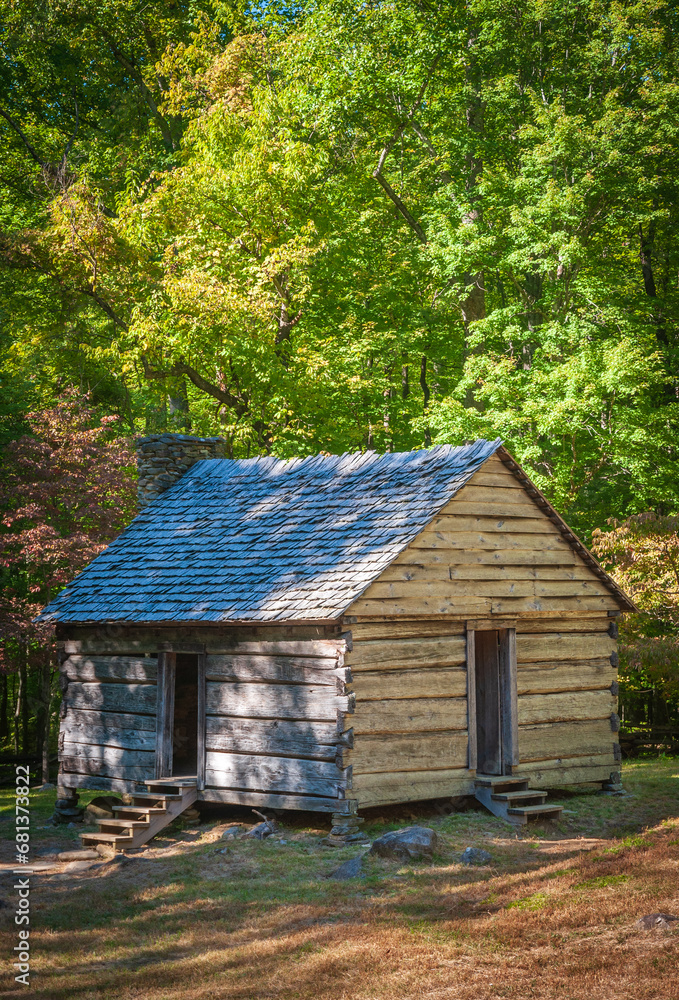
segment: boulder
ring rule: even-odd
[[[462,854],[460,859],[463,864],[472,865],[486,865],[492,861],[492,855],[488,852],[479,848],[468,847]]]
[[[359,855],[346,861],[327,877],[334,880],[346,880],[357,877],[361,874],[363,855]]]
[[[86,871],[93,867],[93,862],[90,860],[73,860],[68,863],[64,869],[64,873],[77,873]]]
[[[411,826],[398,831],[389,832],[372,843],[370,853],[387,858],[393,858],[401,860],[416,860],[424,857],[430,860],[437,845],[437,835],[432,829],[416,826]]]
[[[100,860],[100,855],[96,850],[90,849],[83,849],[79,850],[66,851],[59,853],[57,857],[59,861],[83,861]]]
[[[122,801],[118,796],[109,795],[107,796],[99,796],[93,799],[87,806],[84,813],[84,822],[88,825],[95,825],[97,819],[101,819],[112,818],[114,814],[113,810],[113,806],[122,805]]]
[[[638,930],[662,930],[671,929],[674,922],[679,921],[679,916],[661,913],[654,913],[642,917],[636,921],[635,926]]]

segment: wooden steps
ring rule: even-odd
[[[83,846],[95,846],[99,844],[107,844],[122,850],[141,847],[159,833],[195,802],[197,795],[196,778],[182,778],[173,779],[158,779],[144,783],[147,791],[132,794],[132,803],[113,807],[115,816],[97,819],[98,832],[80,834]]]
[[[561,805],[546,804],[547,792],[529,789],[528,780],[506,776],[489,776],[479,775],[475,781],[475,798],[493,814],[515,825],[524,825],[531,821],[557,820],[564,809]]]

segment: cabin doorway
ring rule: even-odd
[[[475,728],[476,769],[479,774],[495,775],[512,774],[512,766],[518,765],[518,744],[515,629],[500,629],[496,630],[480,630],[475,632],[473,665],[475,704],[474,718],[470,718],[470,746],[474,737],[473,728]]]
[[[158,703],[156,757],[156,777],[196,777],[199,789],[204,787],[205,769],[205,654],[194,652],[160,651],[158,666]]]
[[[176,659],[173,730],[172,739],[173,753],[172,776],[195,776],[197,772],[198,706],[198,654],[178,653]]]

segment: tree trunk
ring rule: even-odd
[[[49,753],[51,686],[51,667],[49,650],[47,650],[44,662],[41,667],[40,682],[39,708],[36,714],[36,745],[37,755],[41,761],[42,771],[42,783],[47,783],[49,779]]]
[[[421,356],[420,373],[420,378],[419,380],[423,395],[423,416],[427,415],[430,397],[430,392],[427,380],[427,360],[425,355]],[[425,447],[431,446],[431,435],[430,428],[426,425],[424,433],[424,441]]]
[[[484,110],[481,94],[481,76],[476,53],[478,42],[477,34],[472,30],[467,42],[468,56],[465,75],[469,93],[466,111],[466,121],[469,132],[470,146],[465,157],[467,172],[465,184],[470,206],[462,219],[463,226],[476,227],[481,223],[483,216],[481,199],[478,190],[483,168],[483,161],[479,153],[480,140],[484,130]],[[462,312],[465,329],[465,336],[468,336],[470,324],[485,317],[485,293],[483,272],[466,272],[463,276],[464,285],[468,290],[467,298],[462,302]]]
[[[9,734],[8,713],[8,679],[7,674],[2,673],[0,683],[0,740],[6,739]]]
[[[178,430],[189,432],[191,429],[191,424],[186,379],[182,376],[172,388],[168,396],[169,410],[169,421],[172,428]]]
[[[27,670],[26,657],[27,653],[25,644],[21,642],[20,649],[19,678],[19,685],[14,713],[15,727],[15,751],[18,755],[20,749],[24,755],[28,752],[28,713],[27,690]],[[21,731],[21,741],[19,741],[19,731]]]

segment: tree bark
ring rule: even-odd
[[[15,730],[15,753],[21,752],[26,754],[28,750],[28,713],[27,690],[27,665],[26,660],[27,652],[25,643],[20,643],[19,684],[14,714]],[[21,740],[19,740],[19,732],[21,732]]]
[[[43,784],[49,782],[49,745],[51,714],[50,716],[51,698],[51,669],[50,654],[48,649],[40,672],[40,690],[38,708],[36,715],[36,745],[37,755],[41,761],[42,779]]]
[[[0,677],[0,739],[5,740],[9,734],[8,711],[8,679],[7,674],[3,673]]]
[[[424,354],[421,358],[419,383],[423,394],[423,416],[427,415],[430,397],[430,392],[427,380],[427,360]],[[424,432],[424,443],[427,448],[431,445],[431,432],[429,426],[426,426]]]
[[[477,37],[473,31],[468,38],[467,47],[469,53],[466,69],[466,77],[469,93],[466,115],[466,121],[471,143],[465,158],[467,173],[465,184],[469,203],[469,208],[462,218],[462,225],[468,227],[479,226],[483,217],[482,204],[478,189],[483,169],[483,161],[478,149],[479,143],[484,130],[484,109],[480,90],[481,82],[480,71],[476,55]],[[461,306],[466,337],[472,323],[485,317],[485,293],[483,272],[466,272],[463,276],[464,285],[468,290],[468,294]]]
[[[656,231],[655,221],[651,221],[648,228],[648,233],[644,234],[642,222],[638,226],[640,249],[639,254],[645,293],[650,299],[657,299],[657,289],[653,267],[654,246]],[[659,343],[663,348],[667,348],[669,343],[666,329],[663,320],[661,308],[654,309],[653,317],[656,330],[656,337]]]
[[[191,431],[191,423],[187,387],[185,378],[181,377],[172,388],[168,396],[170,422],[173,428],[186,431]]]

